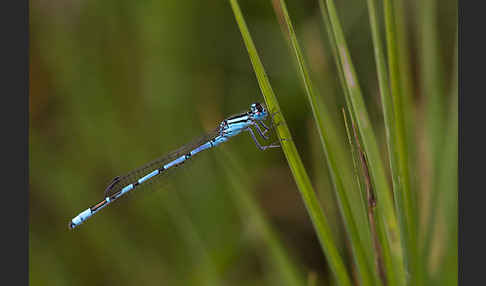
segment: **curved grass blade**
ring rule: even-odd
[[[374,254],[375,266],[384,285],[390,286],[397,285],[405,285],[404,274],[403,269],[397,268],[397,263],[394,262],[391,254],[390,247],[386,233],[386,228],[381,216],[376,216],[376,198],[371,199],[372,193],[371,195],[372,187],[369,181],[369,171],[366,163],[366,159],[362,150],[359,146],[359,140],[357,136],[354,123],[352,123],[355,137],[357,151],[360,153],[361,168],[358,167],[358,155],[354,149],[354,144],[352,142],[349,128],[344,109],[343,108],[343,113],[345,121],[345,125],[349,143],[352,151],[354,168],[356,172],[355,177],[360,190],[364,193],[366,193],[367,199],[368,215],[371,233],[374,244],[375,256]],[[365,181],[362,185],[358,173],[359,169],[360,169],[363,175]]]
[[[381,280],[380,282],[386,282],[386,277],[384,272],[384,268],[382,260],[381,247],[376,234],[376,224],[374,211],[376,203],[374,192],[372,190],[367,167],[365,161],[364,154],[359,145],[359,141],[357,137],[355,128],[353,122],[353,129],[356,143],[354,145],[351,136],[348,121],[344,107],[342,110],[349,147],[353,158],[353,166],[355,173],[355,179],[358,190],[362,193],[366,193],[366,203],[368,211],[368,217],[371,239],[373,240],[375,267],[378,274]],[[363,173],[364,184],[359,176],[358,163],[358,156],[357,152],[358,152],[361,165],[360,169]]]
[[[292,139],[290,131],[287,126],[262,64],[241,12],[238,4],[236,0],[230,0],[233,11],[253,66],[257,79],[268,109],[270,113],[274,115],[272,119],[276,126],[276,131],[278,136],[281,141],[282,149],[285,155],[307,210],[311,218],[322,248],[328,260],[331,269],[339,285],[351,285],[349,276],[342,259],[334,243],[329,226],[317,199],[315,192]],[[274,120],[277,116],[279,120]]]
[[[361,91],[354,67],[351,60],[343,32],[338,18],[336,9],[333,1],[329,0],[319,0],[321,10],[324,22],[329,35],[330,41],[342,83],[346,102],[351,118],[356,124],[369,167],[371,179],[377,198],[377,210],[378,231],[382,245],[384,245],[384,257],[386,260],[385,244],[389,244],[391,257],[394,265],[388,267],[393,267],[397,272],[404,268],[402,259],[402,248],[400,238],[400,230],[398,226],[388,184],[386,180],[385,170],[380,155],[378,146],[364,103]]]
[[[398,52],[395,17],[395,11],[391,0],[384,0],[384,7],[385,23],[388,57],[388,61],[390,85],[391,92],[387,94],[382,94],[384,112],[394,114],[385,121],[388,131],[387,138],[389,149],[394,194],[396,207],[400,224],[401,230],[405,264],[410,275],[410,283],[413,285],[423,285],[423,265],[422,261],[419,257],[418,236],[418,224],[415,193],[413,193],[410,187],[410,183],[408,146],[407,145],[408,139],[406,131],[401,97],[403,96],[400,81],[400,71]],[[381,48],[381,43],[375,42],[375,48]]]
[[[287,27],[283,30],[288,32],[290,43],[298,65],[298,70],[304,84],[307,97],[312,109],[314,119],[319,133],[321,144],[327,160],[331,177],[338,201],[340,211],[348,234],[350,239],[356,266],[359,274],[362,285],[380,285],[377,274],[371,265],[373,260],[372,256],[370,239],[365,218],[365,213],[363,206],[359,200],[360,194],[354,196],[355,200],[350,199],[348,191],[357,191],[353,189],[346,190],[343,182],[344,170],[339,166],[336,154],[343,152],[342,147],[329,140],[327,136],[330,132],[335,133],[334,125],[329,116],[325,111],[323,107],[319,107],[319,101],[313,84],[311,80],[309,72],[286,6],[285,1],[280,0],[280,9]],[[274,5],[278,17],[279,14],[278,8]],[[353,208],[355,211],[353,215]]]
[[[414,203],[415,202],[410,185],[409,175],[408,148],[406,144],[411,139],[407,135],[404,129],[404,124],[402,100],[403,94],[400,84],[401,80],[400,73],[397,42],[393,12],[390,1],[385,0],[385,15],[388,49],[389,68],[391,81],[389,81],[384,53],[382,46],[381,37],[378,25],[378,18],[374,0],[368,0],[368,7],[377,71],[385,125],[387,144],[396,204],[399,218],[404,249],[403,253],[406,265],[408,264],[410,268],[418,269],[419,263],[418,262],[416,234],[417,236],[417,224],[416,211]],[[415,280],[417,271],[412,271],[411,275]],[[410,263],[408,257],[412,253],[412,258]]]
[[[331,38],[335,47],[337,64],[343,75],[346,93],[344,92],[347,105],[350,111],[351,118],[356,121],[360,137],[363,142],[363,146],[367,157],[369,161],[372,178],[382,210],[391,231],[397,234],[398,232],[392,201],[389,192],[389,187],[387,183],[383,165],[381,160],[377,142],[364,103],[360,87],[357,81],[356,73],[351,61],[348,50],[333,2],[327,1],[328,5],[324,4],[323,0],[319,0],[321,4],[321,9],[324,18],[329,17],[329,22],[331,25],[333,38]]]

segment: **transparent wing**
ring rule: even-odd
[[[173,151],[162,157],[148,163],[122,176],[115,177],[105,190],[105,197],[114,195],[120,191],[124,187],[130,184],[137,182],[138,179],[157,169],[159,169],[166,164],[193,150],[198,147],[219,135],[219,127],[214,130],[204,135],[197,138],[191,142],[185,145],[178,149]],[[150,179],[151,183],[152,182],[159,179],[163,176],[158,175]],[[170,168],[169,171],[174,168]],[[141,184],[143,185],[147,183]]]

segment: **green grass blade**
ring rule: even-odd
[[[344,77],[344,73],[342,67],[339,63],[339,56],[337,48],[336,40],[332,29],[332,25],[330,21],[328,16],[327,7],[324,0],[319,0],[319,5],[322,17],[326,31],[330,41],[330,45],[333,57],[336,62],[336,67],[338,71],[338,76],[341,87],[346,99],[349,97],[349,91],[348,91]]]
[[[418,189],[417,184],[417,162],[416,158],[417,154],[416,145],[416,125],[415,121],[416,115],[416,111],[413,104],[414,89],[410,55],[411,47],[407,37],[408,30],[406,24],[405,18],[406,14],[405,0],[394,0],[394,16],[395,20],[398,63],[400,71],[400,80],[401,96],[404,121],[406,125],[407,139],[407,143],[409,155],[409,167],[411,175],[410,181],[411,189],[416,190]]]
[[[355,144],[354,144],[352,139],[348,121],[344,107],[342,110],[344,121],[346,134],[353,161],[354,177],[357,186],[359,190],[363,193],[362,191],[363,189],[363,185],[362,180],[360,175],[360,170],[358,162],[358,157]],[[363,203],[364,201],[364,194],[363,197]]]
[[[365,152],[368,157],[369,162],[372,173],[373,182],[376,186],[378,198],[391,228],[397,231],[392,202],[389,192],[389,187],[387,183],[383,165],[380,158],[380,154],[378,150],[378,145],[364,103],[354,67],[352,64],[342,30],[337,15],[334,5],[332,1],[327,1],[327,6],[323,4],[323,6],[328,8],[322,9],[325,17],[329,17],[335,42],[337,54],[336,60],[343,74],[346,90],[345,95],[349,93],[349,97],[346,97],[346,101],[349,108],[351,117],[356,121],[360,136],[363,142]]]
[[[315,128],[309,128],[308,135],[308,139],[310,143],[310,152],[309,156],[313,158],[310,167],[312,171],[311,177],[314,178],[313,185],[317,192],[318,198],[323,208],[328,219],[329,224],[333,232],[333,236],[335,239],[336,247],[339,249],[340,253],[344,253],[347,241],[346,232],[343,223],[335,193],[333,186],[332,180],[329,174],[329,167],[325,162],[326,158],[322,151],[322,146],[320,141],[318,132],[315,131]],[[314,127],[314,122],[309,121],[305,124]],[[346,178],[349,183],[351,178]]]
[[[383,109],[388,109],[388,112],[393,112],[393,121],[385,123],[390,124],[387,128],[393,132],[390,132],[389,142],[394,141],[394,143],[389,145],[389,150],[392,173],[394,196],[400,224],[404,251],[403,255],[405,260],[406,266],[410,275],[410,283],[413,285],[423,285],[423,280],[422,261],[419,257],[417,217],[416,198],[410,187],[410,183],[408,145],[407,147],[408,137],[405,128],[405,124],[402,103],[402,94],[399,62],[394,8],[391,0],[384,0],[385,27],[386,33],[391,94],[387,95],[391,97],[392,104],[383,105]]]
[[[351,134],[345,110],[344,111],[344,107],[342,110],[349,147],[351,151],[353,162],[353,166],[355,173],[355,181],[359,191],[363,194],[361,199],[366,202],[366,206],[368,210],[368,220],[370,231],[371,238],[374,244],[373,246],[374,252],[373,259],[374,257],[374,264],[376,272],[379,276],[381,282],[386,283],[386,276],[383,270],[384,268],[383,262],[381,261],[382,257],[380,246],[380,242],[377,240],[376,231],[376,225],[374,215],[374,202],[370,200],[369,185],[369,177],[366,173],[367,178],[363,178],[364,182],[363,183],[360,174],[360,169],[362,173],[367,172],[364,168],[363,164],[359,165],[357,152],[359,148],[355,145],[359,143],[356,139],[356,144],[353,144],[353,140],[351,138]],[[365,197],[366,192],[366,199]]]
[[[322,147],[326,157],[331,177],[338,201],[340,211],[350,240],[356,267],[358,271],[362,285],[379,285],[380,283],[372,265],[373,260],[371,250],[371,245],[369,237],[369,232],[366,227],[365,220],[365,212],[360,201],[351,201],[349,195],[346,191],[343,181],[344,174],[342,169],[339,164],[335,154],[343,152],[342,147],[330,141],[327,135],[330,132],[335,132],[331,119],[328,114],[321,112],[324,108],[319,106],[320,102],[318,98],[313,84],[311,80],[309,72],[286,6],[285,1],[280,0],[280,11],[275,8],[277,16],[281,10],[287,28],[283,30],[288,32],[292,49],[296,58],[299,73],[303,81],[308,101],[310,103],[313,115],[318,131]],[[363,209],[357,211],[353,214],[353,209],[360,207]],[[352,189],[347,191],[355,191],[356,190]],[[353,196],[359,198],[359,193],[358,196]]]
[[[400,232],[395,215],[393,203],[386,177],[378,146],[364,103],[354,67],[351,60],[345,39],[337,14],[333,1],[327,1],[319,0],[324,23],[330,25],[330,37],[331,45],[334,46],[335,58],[338,69],[342,74],[344,85],[344,93],[347,106],[352,120],[356,122],[362,144],[369,166],[373,187],[376,192],[377,200],[377,220],[382,222],[384,236],[380,238],[382,244],[390,243],[390,252],[397,269],[403,269],[400,236]]]
[[[389,50],[390,68],[392,81],[391,86],[394,91],[390,91],[388,74],[386,68],[385,53],[382,45],[376,6],[374,0],[368,0],[368,9],[373,42],[374,52],[381,98],[385,127],[387,144],[393,182],[395,198],[395,202],[404,200],[401,197],[404,193],[400,186],[399,157],[398,155],[401,150],[397,149],[398,132],[397,123],[399,114],[395,114],[395,108],[394,103],[396,103],[398,78],[397,69],[397,60],[396,55],[398,51],[390,48],[391,47],[396,48],[396,43],[390,43],[390,33],[386,34],[389,45]],[[400,263],[395,263],[397,268],[395,272],[396,276],[391,278],[390,284],[401,285],[404,283],[403,276],[403,270]],[[404,235],[409,232],[404,227],[403,223],[401,223],[402,228],[400,233],[402,234],[402,241],[407,241],[408,238]],[[405,242],[403,255],[406,262],[407,260],[407,250]],[[401,211],[402,207],[399,203],[397,209],[399,212],[399,218],[402,218]],[[391,26],[390,28],[389,17],[387,20],[387,32],[390,32]],[[408,170],[408,161],[400,161],[406,164],[405,170]],[[395,93],[395,98],[392,98],[391,92]],[[409,154],[404,154],[407,159]],[[406,191],[410,192],[410,188]],[[389,16],[389,10],[387,10]]]
[[[339,285],[351,285],[349,276],[342,259],[334,243],[329,226],[317,199],[316,195],[302,161],[292,140],[291,135],[272,89],[245,22],[238,4],[236,0],[230,0],[233,11],[253,66],[257,79],[268,109],[275,116],[272,120],[276,117],[281,118],[275,123],[277,135],[281,141],[282,149],[285,155],[307,210],[310,216],[318,237],[319,241],[328,260],[331,269],[337,280]]]
[[[420,56],[422,95],[425,101],[425,114],[426,133],[430,157],[432,168],[430,177],[432,181],[430,186],[436,186],[435,177],[440,167],[440,155],[442,151],[440,147],[443,139],[444,113],[444,98],[445,91],[443,79],[443,65],[441,59],[441,50],[440,45],[441,41],[438,32],[438,9],[439,1],[432,0],[426,1],[419,1],[417,14],[421,19],[419,26],[418,24],[421,45]]]
[[[408,153],[407,143],[409,138],[405,130],[405,125],[403,115],[401,81],[399,63],[395,19],[392,3],[388,0],[384,0],[386,34],[388,53],[388,63],[390,78],[387,74],[384,52],[382,46],[380,33],[378,25],[379,20],[377,14],[374,0],[368,0],[368,9],[377,69],[380,92],[384,116],[385,127],[388,150],[391,169],[395,202],[401,229],[402,239],[404,249],[403,253],[404,259],[413,281],[418,275],[416,270],[419,265],[417,250],[418,250],[416,236],[417,236],[415,199],[410,188]],[[416,282],[412,282],[415,286]]]
[[[438,2],[433,0],[425,1],[419,5],[421,14],[421,22],[419,26],[421,38],[421,53],[420,62],[422,69],[422,93],[424,98],[426,115],[425,120],[426,127],[425,134],[430,163],[430,172],[429,181],[430,189],[429,193],[426,218],[423,251],[426,256],[430,253],[432,241],[433,232],[435,228],[439,203],[442,192],[440,188],[440,173],[443,165],[442,158],[444,153],[443,146],[443,142],[450,139],[445,137],[444,130],[446,120],[445,115],[445,92],[443,66],[440,56],[441,56],[440,40],[438,32],[439,27],[437,14],[438,6]]]
[[[375,261],[375,266],[384,284],[389,286],[398,285],[405,285],[405,281],[403,276],[404,272],[402,268],[400,268],[401,264],[394,261],[390,248],[387,236],[386,229],[382,216],[378,216],[374,205],[370,205],[369,197],[367,198],[368,216],[369,218],[370,230],[372,230],[372,237],[374,244],[374,249],[375,253],[374,257]],[[369,172],[363,162],[362,164],[358,164],[358,155],[355,150],[354,146],[359,144],[358,138],[355,145],[352,141],[345,111],[343,109],[343,112],[348,140],[352,150],[353,160],[355,167],[357,173],[360,169],[364,177],[366,176],[369,181]],[[366,182],[362,184],[359,182],[361,177],[357,174],[356,180],[363,193],[369,193],[370,183],[365,184]],[[361,148],[356,147],[360,153],[362,153]],[[354,120],[352,125],[355,126]],[[369,189],[364,188],[365,186]]]
[[[394,15],[395,23],[395,30],[397,45],[397,50],[398,64],[400,68],[400,87],[402,91],[401,95],[404,120],[406,123],[407,129],[409,153],[411,154],[411,159],[410,166],[416,166],[414,161],[416,153],[415,142],[415,131],[416,125],[414,120],[416,115],[416,111],[413,104],[414,88],[413,77],[411,63],[413,62],[411,59],[411,46],[407,36],[409,32],[407,28],[406,16],[407,12],[405,0],[393,0]],[[414,185],[411,187],[416,188]],[[413,180],[411,184],[414,184]]]
[[[262,211],[257,202],[249,192],[251,190],[246,187],[244,182],[250,182],[246,175],[238,163],[239,161],[236,157],[223,149],[223,157],[220,161],[223,170],[232,188],[229,192],[242,217],[247,225],[251,225],[256,231],[267,247],[268,251],[268,258],[274,266],[281,277],[280,285],[305,285],[304,277],[285,249],[276,233],[272,228]]]
[[[456,41],[454,62],[452,76],[451,97],[451,101],[449,112],[449,118],[447,124],[447,134],[444,146],[444,152],[442,166],[439,175],[439,184],[438,188],[442,193],[441,197],[442,209],[441,218],[443,218],[442,223],[446,226],[444,246],[444,258],[437,272],[440,277],[438,285],[457,285],[458,273],[458,255],[457,251],[458,243],[458,222],[457,218],[458,210],[458,118],[458,53],[457,34]],[[430,253],[430,249],[426,249],[425,254]],[[431,229],[431,236],[435,233]],[[428,227],[434,229],[432,225]]]
[[[440,45],[441,41],[438,32],[438,8],[439,2],[434,0],[420,2],[417,7],[420,18],[420,24],[418,25],[421,47],[420,51],[421,81],[422,94],[425,104],[425,128],[423,134],[425,138],[428,157],[427,165],[429,174],[426,179],[426,185],[431,187],[425,190],[428,191],[428,203],[425,208],[426,214],[424,215],[426,219],[424,226],[423,251],[426,256],[430,253],[432,241],[433,231],[435,227],[441,192],[439,188],[439,174],[442,164],[441,159],[443,152],[443,148],[445,124],[445,105],[444,100],[445,89],[444,84],[443,65],[441,59],[441,49]]]

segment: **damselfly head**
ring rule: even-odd
[[[259,103],[253,103],[250,108],[252,114],[255,119],[261,120],[266,118],[268,114],[267,111],[263,105]]]

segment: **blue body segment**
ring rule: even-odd
[[[123,188],[121,192],[119,193],[122,194],[123,194],[127,192],[132,190],[133,188],[133,184],[131,184]]]
[[[253,131],[250,127],[254,126],[259,135],[265,139],[269,139],[264,134],[269,130],[262,121],[266,119],[268,114],[265,108],[260,103],[255,103],[250,106],[250,111],[237,115],[233,116],[222,121],[217,130],[212,134],[205,136],[194,144],[189,144],[174,152],[141,168],[122,177],[116,177],[105,191],[106,197],[99,203],[82,212],[71,220],[69,225],[71,229],[77,227],[94,214],[123,195],[131,191],[141,185],[175,166],[183,163],[195,155],[203,151],[214,147],[245,131],[248,131],[258,147],[262,150],[273,147],[280,147],[276,145],[261,146],[256,139]],[[136,178],[132,178],[141,171],[146,175]],[[262,132],[261,127],[266,131]]]
[[[212,147],[212,143],[210,142],[206,142],[206,143],[198,147],[190,152],[191,156],[193,156],[198,153],[204,150],[208,149]]]
[[[140,184],[154,176],[158,174],[159,172],[159,170],[154,170],[154,171],[143,177],[138,180],[139,185]]]
[[[186,160],[186,156],[184,156],[186,155],[182,156],[173,161],[169,162],[168,164],[164,165],[164,169],[168,169],[175,165],[176,165],[180,164]]]
[[[79,225],[80,224],[85,220],[90,217],[92,213],[90,208],[88,208],[88,209],[82,212],[77,216],[74,219],[73,217],[72,223],[75,224]]]
[[[216,138],[213,142],[213,147],[214,147],[222,143],[227,141],[230,138],[226,137],[220,137]]]

